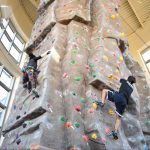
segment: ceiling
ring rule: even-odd
[[[142,27],[143,28],[145,23],[150,19],[150,0],[121,0],[121,6],[119,11],[119,15],[121,16],[123,26],[124,26],[127,36],[129,36],[134,33],[137,29]]]
[[[150,0],[121,0],[121,6],[119,10],[119,14],[121,17],[123,26],[127,35],[128,36],[129,36],[134,33],[137,29],[142,28],[143,28],[145,23],[150,19]],[[38,5],[40,1],[41,0],[19,0],[26,13],[33,24],[35,21],[37,16],[36,14]]]

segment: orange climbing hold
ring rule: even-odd
[[[96,103],[93,103],[93,108],[96,110],[98,106]]]

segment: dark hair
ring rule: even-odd
[[[33,53],[29,53],[28,55],[31,60],[33,58],[36,57]]]
[[[128,79],[128,81],[132,84],[136,83],[136,78],[133,76],[129,76]]]

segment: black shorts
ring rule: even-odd
[[[116,107],[116,111],[117,115],[120,115],[118,116],[123,117],[123,114],[127,105],[127,101],[125,97],[120,93],[118,92],[108,91],[107,95],[107,99],[112,102],[114,102]]]

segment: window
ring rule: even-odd
[[[13,87],[14,79],[12,75],[8,72],[6,68],[0,64],[0,127],[2,126],[6,110],[6,109],[8,106],[9,101],[11,93]]]
[[[21,50],[23,50],[24,46],[24,45],[17,36],[16,38],[15,36],[14,42],[17,47]]]
[[[19,63],[21,59],[22,53],[23,55],[23,51],[25,44],[25,43],[21,37],[19,35],[11,22],[12,21],[6,21],[4,18],[2,22],[0,25],[1,29],[0,27],[0,40],[2,44],[4,47],[8,52],[14,59],[17,63]]]
[[[5,34],[4,33],[1,39],[1,41],[6,49],[7,49],[7,52],[10,48],[11,44],[9,40]]]
[[[3,69],[1,74],[1,78],[0,81],[4,83],[8,88],[10,88],[12,79],[12,76],[4,69]]]
[[[9,25],[8,25],[6,29],[7,32],[10,38],[13,39],[15,35],[15,34]]]
[[[149,72],[150,72],[150,47],[149,49],[144,51],[143,53],[142,51],[142,57]]]
[[[19,61],[20,59],[21,54],[19,53],[17,49],[13,46],[12,45],[10,52],[10,54],[14,57],[16,61]]]

